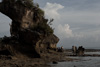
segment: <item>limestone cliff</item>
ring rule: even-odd
[[[11,37],[7,38],[5,38],[3,39],[3,43],[6,43],[6,45],[4,45],[5,49],[6,49],[10,52],[12,53],[10,54],[16,55],[20,54],[31,57],[40,57],[41,55],[41,53],[45,52],[49,49],[52,48],[56,48],[56,44],[58,43],[59,39],[56,35],[53,34],[53,29],[47,24],[48,20],[49,19],[45,19],[44,15],[44,11],[39,8],[39,6],[33,3],[30,4],[28,1],[29,0],[2,0],[2,2],[0,4],[0,12],[4,14],[10,18],[11,20],[12,18],[12,24],[11,22],[10,29]]]

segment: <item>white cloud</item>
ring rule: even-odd
[[[66,24],[63,26],[60,24],[57,29],[57,35],[58,33],[61,37],[65,38],[66,36],[68,38],[73,36],[72,31],[70,28],[71,27],[67,24]]]
[[[78,39],[83,37],[84,35],[81,33],[76,33],[71,30],[69,24],[65,24],[64,26],[60,24],[59,24],[57,28],[57,33],[56,33],[61,39],[68,38],[74,38]]]
[[[61,5],[56,3],[51,3],[47,2],[46,6],[43,8],[45,12],[46,17],[51,18],[57,19],[60,18],[60,15],[58,11],[59,10],[64,8],[65,7]]]

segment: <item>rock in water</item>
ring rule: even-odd
[[[53,34],[53,29],[47,24],[48,20],[49,19],[45,19],[44,15],[44,11],[39,8],[38,3],[37,5],[29,0],[30,1],[26,0],[2,0],[2,2],[0,4],[0,12],[6,15],[7,16],[11,19],[12,19],[12,23],[10,25],[10,29],[11,37],[7,37],[2,40],[3,44],[0,45],[0,46],[5,48],[3,50],[8,50],[11,54],[19,57],[23,56],[34,57],[41,57],[41,53],[45,53],[48,49],[52,48],[56,49],[56,44],[58,43],[59,39],[56,35]],[[2,49],[0,47],[0,49],[1,51]]]

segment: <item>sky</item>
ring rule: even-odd
[[[100,47],[100,0],[34,0],[34,2],[39,4],[41,9],[43,9],[45,12],[45,17],[49,19],[53,18],[54,20],[53,25],[50,27],[54,28],[54,34],[59,37],[60,40],[58,44],[58,47],[63,46],[65,48],[71,48],[73,45],[78,46],[82,46],[88,48],[95,48]],[[0,14],[0,37],[4,36],[5,35],[10,35],[9,30],[9,23],[11,23],[11,19],[2,14]]]

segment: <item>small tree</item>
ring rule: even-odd
[[[33,0],[23,0],[25,5],[28,7],[33,7]]]
[[[33,0],[17,0],[17,2],[21,3],[25,6],[29,8],[32,8],[34,5]]]
[[[52,22],[55,20],[53,18],[49,20],[51,21],[48,22],[48,25],[52,25]]]

